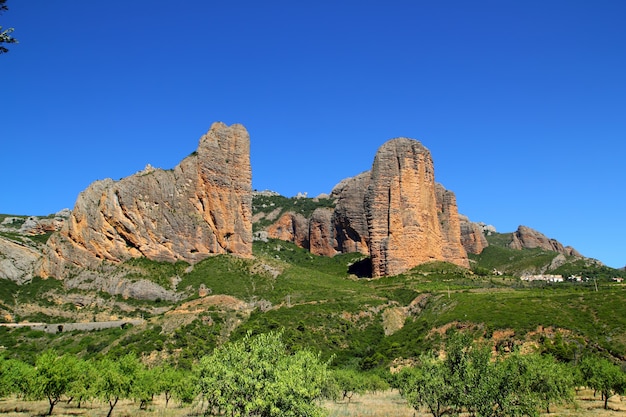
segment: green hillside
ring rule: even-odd
[[[56,323],[99,320],[106,318],[145,318],[145,324],[105,330],[62,332],[54,335],[26,328],[0,328],[0,342],[6,355],[27,361],[39,350],[50,347],[87,358],[106,353],[119,354],[133,350],[147,358],[161,357],[186,367],[224,341],[238,339],[248,332],[260,333],[284,328],[284,337],[291,349],[306,347],[321,351],[324,357],[334,356],[333,365],[368,369],[390,365],[396,359],[413,357],[440,344],[449,329],[463,329],[477,338],[489,339],[498,347],[526,345],[571,361],[587,350],[601,351],[619,358],[626,357],[626,287],[608,278],[624,272],[577,261],[567,264],[572,274],[596,275],[596,280],[550,284],[522,282],[513,272],[547,264],[556,254],[533,250],[515,251],[494,244],[473,260],[473,271],[444,263],[426,264],[398,276],[375,279],[359,278],[349,273],[350,265],[363,260],[360,254],[339,255],[333,258],[319,257],[289,243],[272,239],[254,244],[254,258],[245,259],[229,255],[211,257],[193,266],[164,264],[143,259],[132,261],[132,277],[151,279],[167,287],[175,275],[180,279],[176,286],[180,299],[176,302],[164,300],[142,301],[77,290],[65,290],[61,281],[36,279],[21,287],[4,280],[0,287],[0,306],[6,320]],[[76,299],[90,298],[92,304],[78,304]],[[488,273],[494,269],[505,272],[502,276]]]

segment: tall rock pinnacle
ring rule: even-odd
[[[249,135],[243,126],[214,123],[206,134],[202,136],[197,150],[172,170],[155,169],[149,166],[145,170],[117,181],[107,179],[93,183],[79,195],[71,216],[61,231],[49,239],[42,266],[42,276],[64,277],[75,267],[95,268],[103,260],[118,262],[141,256],[154,260],[198,262],[211,254],[232,253],[247,256],[252,255],[252,198]]]
[[[369,249],[372,262],[372,272],[374,277],[399,274],[417,265],[430,261],[445,260],[465,267],[469,266],[467,255],[460,242],[460,231],[456,200],[451,192],[437,188],[434,177],[434,168],[430,152],[420,142],[405,138],[397,138],[387,142],[380,147],[375,157],[371,173],[369,186],[365,198],[365,206],[369,235]]]

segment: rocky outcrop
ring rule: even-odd
[[[437,183],[435,187],[437,206],[437,211],[442,237],[442,248],[443,260],[462,266],[469,267],[469,263],[466,251],[461,241],[461,235],[460,222],[455,194],[451,191],[445,189],[442,185]]]
[[[429,151],[416,140],[400,138],[385,143],[376,154],[372,170],[344,180],[335,186],[330,196],[335,202],[335,209],[316,209],[310,219],[290,212],[284,214],[274,223],[266,229],[269,237],[290,241],[319,255],[332,256],[337,253],[359,252],[371,256],[373,276],[396,275],[422,263],[436,260],[449,262],[469,268],[467,253],[461,241],[461,225],[454,193],[435,183],[433,162]]]
[[[334,222],[336,246],[337,252],[346,253],[359,252],[369,256],[369,236],[365,206],[365,197],[370,183],[371,171],[366,171],[354,177],[345,179],[335,186],[331,194],[331,198],[335,199],[336,203],[333,222]]]
[[[467,216],[459,215],[461,242],[467,253],[479,254],[489,245],[485,236],[484,226],[479,223],[471,222]]]
[[[557,252],[569,256],[582,257],[582,255],[571,246],[566,247],[556,240],[554,239],[548,238],[543,234],[533,229],[526,226],[520,225],[516,231],[512,235],[512,240],[509,246],[515,250],[539,248],[544,250]]]
[[[194,264],[212,254],[231,253],[249,256],[252,252],[251,176],[249,146],[249,135],[243,126],[215,123],[201,139],[197,150],[172,170],[157,169],[147,166],[145,170],[116,182],[110,179],[95,182],[80,194],[70,217],[60,232],[49,239],[41,270],[42,276],[66,277],[73,268],[96,268],[104,260],[116,263],[135,257],[146,257],[153,260],[166,261],[183,260]]]
[[[0,279],[6,279],[14,281],[20,284],[30,281],[35,275],[36,266],[42,255],[40,250],[36,247],[14,240],[10,240],[0,236]]]
[[[430,153],[420,142],[405,138],[397,138],[386,143],[378,150],[373,164],[370,183],[365,199],[365,206],[368,224],[370,254],[372,262],[372,272],[374,277],[399,274],[419,264],[437,260],[453,262],[465,267],[469,266],[467,256],[456,256],[464,253],[459,237],[458,244],[448,240],[461,232],[449,233],[441,227],[439,216],[433,162]],[[455,221],[458,226],[458,215],[455,210],[449,214],[450,220],[457,216]],[[445,255],[453,252],[453,259],[446,259]]]
[[[327,256],[331,257],[338,253],[335,248],[336,246],[335,232],[333,222],[333,218],[334,210],[330,208],[317,208],[312,214],[309,224],[309,248],[311,253],[318,255]]]
[[[309,247],[309,219],[305,218],[302,214],[291,212],[286,212],[275,222],[267,228],[267,233],[269,238],[278,239],[294,243],[300,247],[308,249]]]

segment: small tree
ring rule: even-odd
[[[2,379],[3,384],[6,384],[8,390],[7,393],[13,393],[20,397],[25,398],[30,397],[33,390],[33,383],[35,370],[33,366],[15,359],[8,359],[4,364],[4,372]]]
[[[538,395],[539,400],[547,413],[550,413],[550,404],[559,404],[565,402],[572,402],[574,398],[573,396],[574,378],[570,369],[567,365],[558,362],[550,355],[542,355],[534,354],[528,355],[530,378],[530,389]]]
[[[161,364],[153,369],[153,374],[157,387],[157,391],[164,394],[166,402],[165,408],[167,408],[170,400],[175,393],[175,389],[179,379],[182,378],[182,374],[175,368],[166,364]]]
[[[35,370],[33,375],[32,392],[32,396],[37,399],[47,398],[49,405],[48,415],[52,414],[54,407],[69,390],[72,382],[75,378],[76,360],[73,356],[66,355],[60,356],[54,351],[48,350],[37,356],[35,364]]]
[[[75,400],[78,408],[81,408],[82,403],[91,399],[95,396],[95,382],[97,381],[98,375],[96,369],[91,361],[83,360],[78,360],[75,365],[75,376],[68,389],[67,395],[70,396],[70,401]]]
[[[455,414],[455,405],[453,399],[455,395],[454,390],[446,381],[446,371],[443,362],[432,356],[423,356],[420,361],[420,366],[416,368],[406,368],[401,371],[400,379],[404,384],[402,391],[407,403],[417,410],[421,407],[426,407],[434,417],[440,417],[446,414]]]
[[[108,403],[110,408],[107,417],[111,416],[114,408],[120,399],[125,399],[132,398],[133,391],[132,390],[137,378],[141,366],[137,358],[132,354],[128,354],[116,360],[106,357],[98,361],[96,365],[98,376],[95,385],[95,390],[96,396]]]
[[[160,388],[158,370],[154,368],[149,369],[142,367],[138,367],[134,382],[131,388],[133,399],[139,401],[141,410],[146,410],[149,404],[153,399],[155,394],[161,393]]]
[[[320,398],[330,376],[327,367],[327,363],[321,362],[319,356],[307,351],[300,351],[290,355],[281,339],[281,333],[269,333],[253,337],[249,334],[239,341],[227,344],[215,350],[213,354],[202,358],[198,368],[198,381],[201,391],[209,406],[234,416],[250,416],[254,415],[271,416],[297,415],[316,416],[322,415],[322,409],[314,402]]]
[[[351,369],[341,369],[331,372],[338,389],[341,393],[342,400],[348,399],[349,403],[354,394],[361,394],[365,392],[367,388],[367,385],[364,377],[362,373]]]
[[[581,363],[580,368],[586,385],[595,390],[601,392],[604,402],[604,409],[608,409],[608,400],[612,394],[623,394],[626,390],[626,377],[624,373],[619,367],[606,359],[595,356],[584,357]]]

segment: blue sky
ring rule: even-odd
[[[389,139],[401,136],[418,139],[433,153],[436,180],[456,193],[459,211],[474,220],[492,224],[501,232],[512,232],[522,223],[613,267],[626,265],[624,210],[626,172],[622,163],[626,147],[626,2],[620,0],[462,1],[207,1],[115,0],[104,2],[77,0],[8,0],[9,11],[0,16],[0,26],[13,27],[20,42],[0,57],[2,110],[0,116],[0,214],[48,214],[73,205],[78,193],[96,179],[125,177],[148,165],[170,169],[191,152],[213,121],[244,124],[250,133],[253,188],[275,190],[284,195],[327,193],[342,179],[370,169],[377,148]]]

